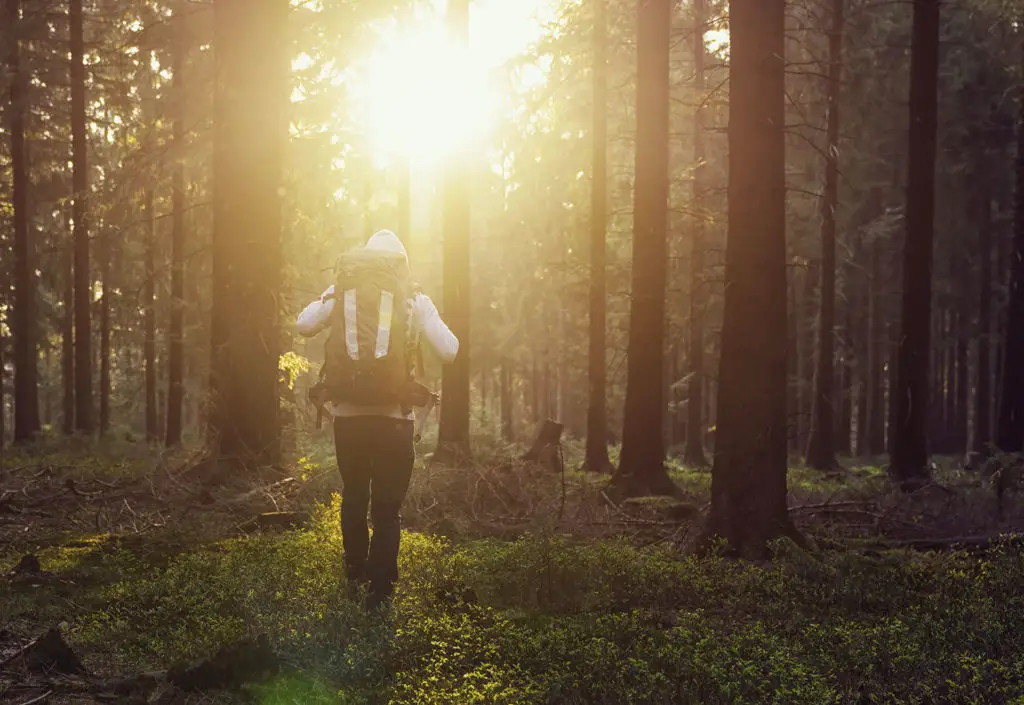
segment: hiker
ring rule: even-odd
[[[342,480],[341,526],[346,576],[351,586],[368,585],[367,607],[376,608],[390,600],[398,576],[397,561],[400,539],[400,509],[408,489],[415,458],[413,408],[429,402],[429,391],[413,379],[413,363],[422,341],[445,363],[455,360],[460,343],[441,318],[434,303],[411,283],[407,253],[400,239],[392,231],[382,230],[373,235],[363,248],[347,253],[338,261],[337,284],[330,287],[298,316],[297,329],[306,338],[330,328],[321,383],[314,388],[334,416],[334,435],[338,465]],[[369,506],[374,531],[371,543],[366,519]]]

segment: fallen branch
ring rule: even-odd
[[[268,495],[274,490],[289,484],[296,482],[295,477],[288,477],[281,480],[265,486],[260,486],[235,497],[224,501],[228,505],[242,503],[264,494]]]
[[[54,691],[49,690],[36,697],[26,701],[25,701],[19,705],[31,705],[42,702],[47,699],[54,694]]]
[[[827,501],[822,503],[799,505],[789,508],[790,513],[807,511],[814,512],[826,509],[849,507],[866,507],[871,503],[859,501],[843,501],[833,502]]]

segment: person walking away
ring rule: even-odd
[[[412,283],[406,249],[392,231],[382,230],[373,235],[363,248],[347,253],[338,262],[336,283],[302,311],[297,320],[297,331],[307,338],[329,329],[321,380],[313,392],[328,405],[334,420],[334,435],[338,465],[342,480],[341,526],[346,577],[354,585],[368,585],[367,606],[372,610],[390,601],[398,575],[397,561],[401,527],[400,510],[408,489],[415,459],[413,407],[425,404],[423,385],[415,383],[413,361],[422,342],[446,364],[456,359],[460,342],[441,318],[435,304]],[[367,523],[368,507],[374,529],[371,541]]]

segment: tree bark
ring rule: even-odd
[[[943,316],[943,324],[944,328],[938,342],[942,352],[942,361],[943,371],[942,375],[943,385],[941,432],[941,440],[937,452],[944,454],[954,453],[956,378],[956,348],[957,332],[955,311],[952,306],[953,298],[956,294],[952,293]],[[950,274],[954,270],[950,267]]]
[[[84,37],[82,0],[70,0],[69,18],[70,22],[70,49],[71,111],[73,170],[74,258],[75,374],[76,430],[85,434],[91,434],[94,428],[92,383],[91,308],[92,302],[89,245],[87,148],[85,90]]]
[[[10,85],[9,124],[11,142],[12,198],[13,211],[14,299],[12,327],[14,374],[14,439],[16,443],[30,441],[40,430],[38,395],[38,385],[34,258],[29,237],[29,218],[28,207],[29,169],[25,145],[25,121],[28,81],[20,60],[20,0],[8,0],[8,30],[9,48],[8,65]]]
[[[979,253],[980,269],[979,310],[979,326],[978,333],[973,450],[984,454],[988,452],[992,434],[991,425],[992,393],[992,348],[991,344],[992,328],[992,215],[991,198],[988,188],[987,182],[983,182],[982,193],[980,200]]]
[[[676,490],[666,471],[663,426],[665,407],[663,380],[666,283],[668,254],[667,233],[669,186],[669,56],[672,1],[668,0],[638,0],[637,71],[637,142],[635,172],[632,291],[627,359],[627,378],[621,459],[613,478],[613,486],[624,495],[674,494]]]
[[[725,270],[725,294],[721,348],[715,459],[712,472],[711,505],[705,538],[720,536],[727,541],[731,550],[743,554],[766,555],[768,541],[783,535],[797,536],[787,511],[786,373],[787,369],[785,133],[785,0],[730,0],[731,55],[730,59],[728,225]]]
[[[156,319],[155,305],[156,251],[156,220],[153,191],[151,186],[147,185],[143,197],[146,226],[145,255],[145,278],[142,297],[144,317],[144,387],[145,409],[145,434],[148,441],[153,442],[159,438],[157,424],[157,391],[155,323]]]
[[[944,405],[945,401],[944,386],[944,376],[945,370],[943,349],[940,343],[944,336],[944,321],[941,311],[933,311],[933,317],[931,329],[932,349],[930,355],[930,375],[929,379],[930,389],[929,394],[930,406],[928,412],[928,442],[931,449],[941,448],[942,442]]]
[[[1022,103],[1018,123],[1018,137],[1016,161],[1016,179],[1014,231],[1010,261],[1010,279],[1002,359],[1002,384],[998,418],[997,443],[999,450],[1008,453],[1020,453],[1024,448],[1024,366],[1019,361],[1024,360],[1024,103]]]
[[[173,117],[173,141],[176,153],[172,169],[172,206],[170,315],[168,329],[168,399],[165,444],[169,447],[180,445],[182,434],[184,352],[183,343],[184,292],[185,200],[185,167],[182,155],[185,149],[184,110],[184,71],[186,36],[186,17],[184,13],[184,2],[179,2],[175,8],[176,30],[174,53],[172,61]]]
[[[890,471],[905,489],[928,477],[927,410],[929,406],[928,391],[935,189],[934,184],[935,175],[940,9],[937,0],[914,0],[911,64],[909,156],[907,194],[906,238],[903,255],[902,335],[899,341],[895,433]]]
[[[812,422],[806,461],[808,466],[820,470],[832,470],[836,464],[836,449],[834,409],[834,386],[835,380],[834,357],[835,314],[836,238],[836,216],[838,208],[839,156],[839,93],[841,82],[844,0],[832,0],[832,24],[829,36],[829,66],[827,96],[827,144],[824,194],[822,201],[822,253],[821,288],[819,300],[817,361],[814,383]]]
[[[111,368],[110,363],[110,293],[112,288],[110,258],[111,253],[109,225],[102,234],[99,244],[102,296],[100,303],[100,368],[99,433],[101,437],[108,433],[110,424]]]
[[[790,267],[787,276],[787,310],[791,312],[787,319],[787,366],[788,370],[787,383],[787,430],[788,440],[787,449],[789,456],[803,458],[806,447],[801,445],[802,431],[800,412],[801,363],[799,325],[802,301],[799,292],[798,283],[802,274],[794,267]]]
[[[515,436],[514,429],[512,383],[511,365],[508,359],[503,357],[500,372],[500,388],[501,432],[503,441],[510,443],[514,442]]]
[[[62,429],[64,434],[71,435],[74,431],[75,409],[74,362],[74,309],[73,305],[74,295],[73,264],[74,255],[70,226],[66,230],[68,240],[61,255],[63,280],[63,291],[61,329],[62,343],[61,364],[63,399],[62,408]]]
[[[704,429],[703,405],[704,363],[704,322],[706,303],[704,272],[705,227],[701,207],[705,189],[706,155],[704,135],[705,111],[704,103],[706,86],[705,71],[705,0],[693,0],[693,55],[695,76],[694,85],[697,100],[693,121],[693,139],[694,159],[693,190],[694,209],[697,213],[693,223],[691,266],[690,326],[689,351],[690,378],[688,382],[686,436],[684,463],[691,467],[703,467],[707,465],[703,441]]]
[[[885,388],[883,374],[886,361],[886,333],[884,316],[882,311],[884,302],[880,256],[882,243],[876,239],[870,243],[871,272],[869,288],[870,352],[868,379],[868,414],[866,448],[867,454],[872,456],[885,454],[885,429],[886,417]]]
[[[955,352],[956,372],[955,378],[956,392],[954,400],[952,438],[954,450],[957,454],[964,454],[968,449],[968,409],[970,397],[969,352],[969,334],[968,323],[970,314],[965,305],[969,300],[969,296],[963,295],[959,299],[959,309],[956,314],[956,348]]]
[[[589,334],[589,385],[586,446],[584,468],[591,471],[604,472],[612,469],[608,454],[606,384],[606,235],[607,209],[607,60],[606,56],[607,32],[606,0],[593,0],[594,16],[594,60],[592,134],[593,165],[592,169],[590,265]]]
[[[844,337],[841,340],[842,350],[837,371],[837,387],[835,391],[838,413],[834,416],[835,426],[834,437],[835,449],[838,453],[849,455],[851,450],[853,379],[853,370],[850,352],[849,321],[849,311],[848,311]]]
[[[993,445],[998,449],[998,430],[1004,372],[1003,357],[1005,350],[1007,317],[1009,310],[1009,300],[1011,267],[1010,260],[1012,253],[1015,227],[1009,237],[998,237],[994,245],[995,268],[995,280],[999,285],[993,300],[994,309],[993,314],[994,338],[993,394],[991,409]]]
[[[278,311],[282,280],[281,225],[282,218],[280,189],[284,145],[287,138],[288,66],[285,30],[288,11],[287,0],[271,0],[255,4],[247,0],[215,0],[215,44],[217,48],[217,83],[215,97],[214,214],[215,245],[220,267],[227,270],[225,297],[216,323],[225,327],[217,333],[222,353],[219,357],[219,450],[221,457],[234,458],[246,465],[274,464],[280,457],[278,366],[281,346]]]
[[[815,338],[813,324],[817,316],[816,293],[819,276],[817,272],[821,264],[816,260],[811,260],[805,270],[802,289],[795,315],[797,319],[796,325],[799,349],[798,395],[799,420],[798,429],[798,445],[805,456],[813,415],[813,391]]]
[[[4,348],[6,341],[1,328],[0,331],[0,459],[3,458],[2,450],[4,449],[6,440],[6,418],[5,413],[6,405],[4,389],[5,365],[5,359]]]
[[[461,342],[458,358],[444,369],[442,383],[444,402],[441,407],[438,447],[434,458],[443,461],[458,461],[469,457],[471,452],[470,433],[470,233],[469,163],[470,153],[468,147],[460,147],[449,156],[444,183],[444,241],[443,245],[444,275],[443,303],[445,317],[453,332]],[[451,0],[448,5],[446,21],[450,40],[460,47],[468,44],[469,0]]]

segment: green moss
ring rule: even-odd
[[[44,566],[71,582],[37,587],[4,585],[8,618],[15,603],[19,619],[70,617],[70,641],[96,658],[108,657],[129,668],[164,667],[174,661],[202,656],[246,634],[265,633],[291,667],[288,676],[251,689],[258,703],[278,703],[843,703],[1010,702],[1024,698],[1024,637],[1018,627],[1024,612],[1024,556],[1000,548],[981,558],[963,554],[921,555],[895,552],[879,556],[809,553],[786,541],[777,542],[771,565],[756,565],[717,558],[699,559],[663,548],[643,550],[622,541],[579,541],[565,536],[537,535],[510,542],[483,540],[457,543],[413,533],[405,535],[400,561],[402,577],[391,620],[368,617],[342,586],[337,497],[316,511],[311,529],[270,536],[228,539],[160,555],[104,535],[85,536],[40,551]]]

